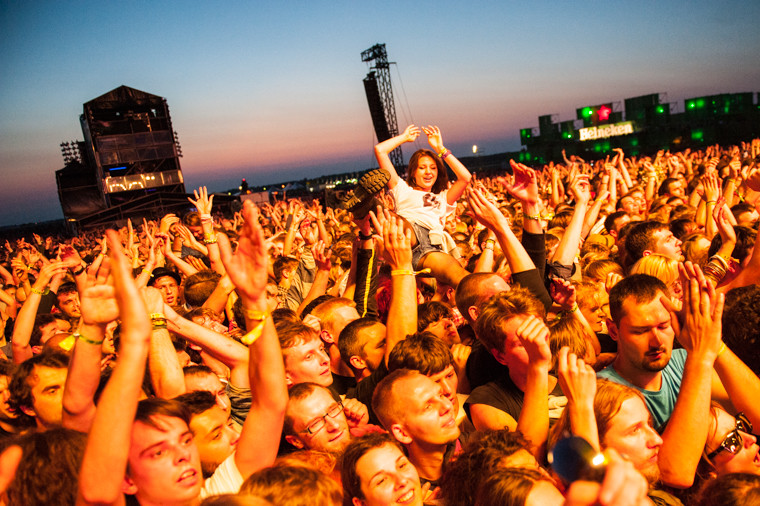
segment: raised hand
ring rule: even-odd
[[[242,213],[244,221],[239,237],[237,250],[232,254],[229,239],[223,234],[218,234],[218,240],[222,262],[239,295],[244,303],[260,303],[266,299],[265,291],[268,278],[268,256],[264,234],[258,219],[258,209],[249,201],[245,201]]]
[[[470,209],[470,214],[480,223],[490,230],[504,229],[508,228],[508,220],[495,205],[486,198],[480,190],[473,188],[468,188],[466,194]]]
[[[405,228],[402,218],[392,216],[383,230],[384,256],[392,270],[401,269],[413,269],[412,260],[411,238],[412,232],[409,228]]]
[[[736,234],[733,226],[728,218],[728,214],[730,211],[722,196],[716,204],[715,208],[713,210],[713,217],[716,223],[719,234],[722,240],[722,244],[730,243],[735,244],[737,240]]]
[[[719,197],[721,188],[718,179],[717,173],[714,171],[701,177],[701,182],[704,188],[703,195],[703,199],[707,202],[715,203]]]
[[[107,300],[110,307],[114,300],[117,307],[116,315],[121,317],[121,327],[120,336],[122,351],[139,342],[145,344],[150,341],[151,333],[151,323],[142,298],[131,274],[131,267],[126,257],[122,251],[119,236],[115,231],[109,230],[107,236],[110,248],[109,256],[97,273],[92,273],[95,277],[95,287],[105,285],[109,275],[101,270],[106,269],[111,273],[110,296],[109,298],[104,290],[103,300]],[[83,319],[85,313],[83,300],[82,305],[82,311]],[[92,275],[88,271],[88,278]]]
[[[569,281],[559,278],[554,278],[550,286],[550,294],[553,300],[562,307],[563,310],[569,311],[575,307],[577,301],[576,296],[576,289]]]
[[[343,400],[343,408],[349,428],[359,427],[368,423],[369,419],[367,406],[358,400],[351,398],[347,398]]]
[[[513,171],[514,179],[511,185],[507,184],[505,185],[508,192],[513,196],[521,201],[533,204],[537,203],[538,199],[538,181],[537,176],[534,170],[522,164],[516,162],[510,159],[510,165]]]
[[[756,192],[760,192],[760,167],[756,167],[756,168],[749,172],[744,182],[748,188]]]
[[[421,132],[419,127],[412,124],[407,127],[402,134],[404,142],[412,142],[416,140],[419,136]]]
[[[443,152],[445,148],[443,144],[442,137],[440,130],[437,126],[429,126],[425,127],[422,127],[423,132],[425,133],[428,139],[428,142],[435,152],[439,154]]]
[[[201,259],[197,257],[192,255],[188,255],[184,259],[188,263],[197,271],[205,270],[209,268],[206,265]]]
[[[169,232],[172,226],[181,220],[175,215],[170,213],[162,217],[160,223],[159,228],[159,232],[165,234]]]
[[[330,257],[331,248],[327,248],[324,242],[320,240],[312,246],[311,250],[316,264],[317,270],[328,271],[332,268]]]
[[[99,325],[104,326],[119,317],[119,310],[113,280],[108,280],[111,273],[111,258],[115,254],[123,256],[120,241],[116,241],[115,247],[109,231],[109,239],[112,251],[110,256],[97,266],[93,265],[88,270],[80,296],[80,307],[83,323],[89,325]]]
[[[33,288],[39,291],[45,290],[54,276],[63,275],[66,271],[67,267],[64,262],[50,262],[41,268],[33,286]]]
[[[597,385],[596,373],[592,367],[585,363],[583,359],[570,352],[570,348],[566,346],[559,351],[557,365],[558,378],[560,386],[568,401],[568,405],[580,405],[593,408],[593,403],[596,391]]]
[[[60,246],[59,254],[60,258],[66,268],[72,269],[76,269],[82,264],[82,260],[79,254],[76,249],[71,246],[65,245]]]
[[[531,365],[551,363],[551,351],[548,342],[549,334],[549,330],[541,318],[532,315],[525,319],[517,330],[516,335],[527,352],[529,359]]]
[[[611,290],[617,283],[624,278],[620,274],[613,272],[609,272],[604,281],[605,289],[608,294]]]
[[[689,284],[684,286],[684,326],[678,337],[679,342],[688,353],[704,354],[707,358],[714,360],[717,356],[722,344],[722,317],[725,298],[723,294],[717,294],[712,284],[705,281],[698,266],[693,266],[694,275],[689,275]]]
[[[213,199],[213,194],[209,197],[206,186],[201,186],[198,190],[194,190],[195,201],[194,199],[188,197],[189,202],[193,204],[201,215],[209,215],[211,214]]]
[[[583,174],[577,174],[571,180],[569,188],[569,192],[574,198],[577,203],[588,203],[590,200],[590,185],[588,176]]]

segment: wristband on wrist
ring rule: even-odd
[[[523,214],[523,216],[525,219],[536,220],[534,221],[539,221],[541,218],[540,214],[535,215]]]
[[[39,290],[33,287],[31,288],[31,292],[39,295],[42,296],[46,295],[50,293],[50,291],[49,287],[47,287],[43,290]]]
[[[204,241],[203,239],[204,244],[215,244],[217,243],[217,239],[216,235],[212,235],[214,236],[209,236],[208,238],[204,237]]]
[[[73,337],[77,340],[82,341],[89,344],[96,345],[102,345],[103,341],[104,340],[96,341],[88,338],[82,335],[77,331],[72,334]]]
[[[722,354],[726,351],[727,347],[725,343],[722,343],[720,348],[716,356],[716,358],[720,357],[721,355]]]
[[[153,277],[152,270],[152,269],[143,268],[141,272],[144,274],[146,274],[151,277]]]
[[[371,240],[373,236],[372,235],[371,233],[366,235],[359,231],[358,238],[363,241]]]
[[[166,316],[162,313],[150,313],[150,318],[153,330],[168,329]]]
[[[419,274],[427,274],[431,272],[431,268],[426,268],[419,271],[415,271],[410,269],[397,269],[391,271],[391,276],[410,275],[415,276]]]
[[[85,271],[85,267],[80,265],[80,268],[76,271],[72,271],[72,275],[76,277],[83,273]]]
[[[267,318],[270,316],[268,312],[264,311],[252,310],[242,307],[242,310],[246,318],[259,322],[254,327],[241,338],[241,342],[247,346],[249,346],[261,337]]]

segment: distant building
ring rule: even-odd
[[[181,151],[172,124],[167,103],[164,98],[125,86],[121,86],[84,104],[80,121],[85,140],[72,143],[62,143],[65,167],[56,172],[58,191],[63,213],[67,221],[86,227],[105,224],[131,217],[143,216],[158,210],[166,211],[177,206],[188,207],[180,163]]]

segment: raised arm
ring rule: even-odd
[[[370,215],[377,231],[382,234],[384,247],[384,256],[391,269],[391,298],[387,322],[384,360],[387,367],[390,354],[396,344],[417,331],[417,310],[409,311],[416,306],[416,282],[412,262],[411,237],[412,231],[408,228],[404,229],[403,222],[400,218],[391,216],[387,209],[383,213],[376,216],[372,211]]]
[[[400,179],[395,168],[391,162],[389,156],[390,152],[407,142],[411,142],[415,141],[421,132],[419,127],[413,125],[409,125],[402,134],[379,143],[374,148],[375,155],[380,168],[387,170],[390,174],[390,179],[388,183],[388,188],[393,189]]]
[[[214,223],[211,215],[213,200],[213,195],[209,196],[206,186],[204,186],[194,191],[195,200],[187,198],[196,208],[200,215],[202,229],[204,239],[203,241],[207,249],[207,254],[210,261],[211,269],[224,276],[225,272],[220,257],[216,234],[214,230]]]
[[[169,330],[181,336],[191,343],[199,346],[214,359],[218,360],[230,369],[230,380],[233,385],[240,388],[249,388],[248,367],[248,351],[245,346],[234,340],[185,318],[180,316],[170,307],[164,304],[164,312]]]
[[[329,276],[331,267],[330,254],[330,250],[326,248],[326,244],[321,240],[312,246],[311,250],[317,268],[311,288],[297,308],[296,313],[300,316],[302,312],[309,303],[319,297],[325,294],[329,280]]]
[[[511,184],[503,178],[501,181],[505,186],[509,194],[521,201],[523,206],[524,230],[530,233],[537,234],[543,234],[543,229],[540,217],[541,210],[538,203],[539,198],[538,183],[538,178],[536,172],[525,165],[510,160],[510,165],[512,169],[514,178]]]
[[[530,270],[536,268],[532,260],[510,228],[508,220],[495,205],[488,200],[479,189],[471,188],[467,192],[467,197],[470,209],[475,219],[487,228],[493,231],[506,257],[508,263],[513,274]]]
[[[594,402],[597,386],[596,374],[592,367],[586,364],[584,360],[571,353],[569,347],[564,347],[559,351],[557,368],[559,384],[568,401],[565,408],[568,412],[571,434],[585,438],[596,450],[601,451],[597,424],[594,411]]]
[[[150,342],[151,324],[141,296],[131,276],[129,263],[122,251],[119,237],[116,232],[108,231],[113,285],[109,293],[117,302],[122,322],[120,356],[111,377],[102,394],[88,438],[79,475],[79,488],[77,504],[115,504],[124,503],[121,488],[124,479],[131,440],[131,431],[138,404]]]
[[[161,294],[156,288],[147,287],[141,292],[151,319],[152,327],[150,349],[148,361],[152,385],[157,397],[169,399],[185,393],[184,375],[175,349],[171,340],[167,325],[167,319],[163,311],[165,306]]]
[[[686,488],[692,485],[698,464],[707,438],[709,409],[710,405],[712,369],[721,347],[722,316],[724,297],[716,294],[711,284],[706,283],[698,268],[694,267],[696,275],[691,275],[684,285],[684,300],[685,322],[678,339],[688,354],[685,362],[681,386],[676,404],[663,435],[663,442],[659,455],[659,466],[664,484],[680,488]],[[675,319],[672,305],[663,295],[660,299]],[[690,437],[684,438],[685,433]]]
[[[584,221],[590,198],[590,186],[588,180],[588,176],[579,174],[574,177],[570,184],[569,190],[575,200],[575,206],[573,214],[569,223],[551,260],[565,266],[572,265],[575,257],[578,253]]]
[[[100,380],[101,370],[102,344],[105,337],[107,324],[119,318],[119,309],[113,294],[113,286],[107,282],[110,271],[110,262],[104,262],[90,268],[87,273],[80,296],[82,318],[80,327],[75,334],[77,338],[72,355],[63,396],[63,423],[65,427],[84,432],[88,432],[95,416],[94,396]]]
[[[529,362],[522,409],[517,421],[517,430],[522,433],[531,444],[531,450],[536,459],[541,461],[544,456],[549,427],[548,394],[548,374],[551,367],[551,351],[548,343],[549,331],[542,319],[534,316],[528,316],[515,333],[528,354]]]
[[[263,231],[258,222],[258,211],[248,200],[243,207],[244,224],[236,252],[232,254],[228,239],[224,236],[220,242],[221,258],[241,298],[248,332],[241,340],[249,346],[249,369],[252,401],[250,411],[243,426],[235,455],[235,464],[244,479],[259,469],[272,465],[277,455],[288,398],[283,358],[278,339],[271,317],[267,312],[266,293],[268,254],[266,250]]]
[[[188,276],[195,274],[197,270],[184,260],[172,250],[172,244],[168,234],[158,234],[157,236],[164,239],[163,248],[164,248],[163,253],[165,258],[177,267],[183,275]]]
[[[421,127],[428,139],[430,145],[439,157],[443,159],[452,170],[457,178],[450,187],[447,192],[447,202],[451,205],[455,204],[464,192],[472,178],[471,174],[467,169],[449,150],[444,147],[440,130],[437,126]]]
[[[27,359],[32,357],[32,349],[30,345],[30,341],[38,308],[43,295],[47,293],[49,283],[52,277],[58,274],[63,274],[66,270],[66,266],[61,262],[54,262],[46,265],[42,268],[26,300],[18,313],[12,336],[12,341],[13,359],[14,363],[19,364]]]
[[[614,151],[618,154],[617,160],[619,169],[625,183],[629,188],[633,188],[633,184],[626,166],[624,159],[624,152],[622,148],[615,148]]]

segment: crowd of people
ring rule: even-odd
[[[0,368],[0,495],[3,504],[407,505],[699,505],[760,503],[760,458],[753,426],[760,426],[760,253],[754,250],[760,207],[760,141],[630,157],[621,148],[595,162],[572,156],[535,168],[511,161],[508,173],[477,179],[445,146],[440,128],[410,126],[400,135],[375,146],[378,168],[367,172],[336,208],[292,198],[258,206],[246,201],[240,213],[219,213],[205,187],[195,190],[191,213],[149,217],[116,229],[87,231],[75,237],[34,236],[5,243],[0,258],[2,334]],[[404,179],[392,167],[389,152],[422,137],[431,147],[413,153]]]

